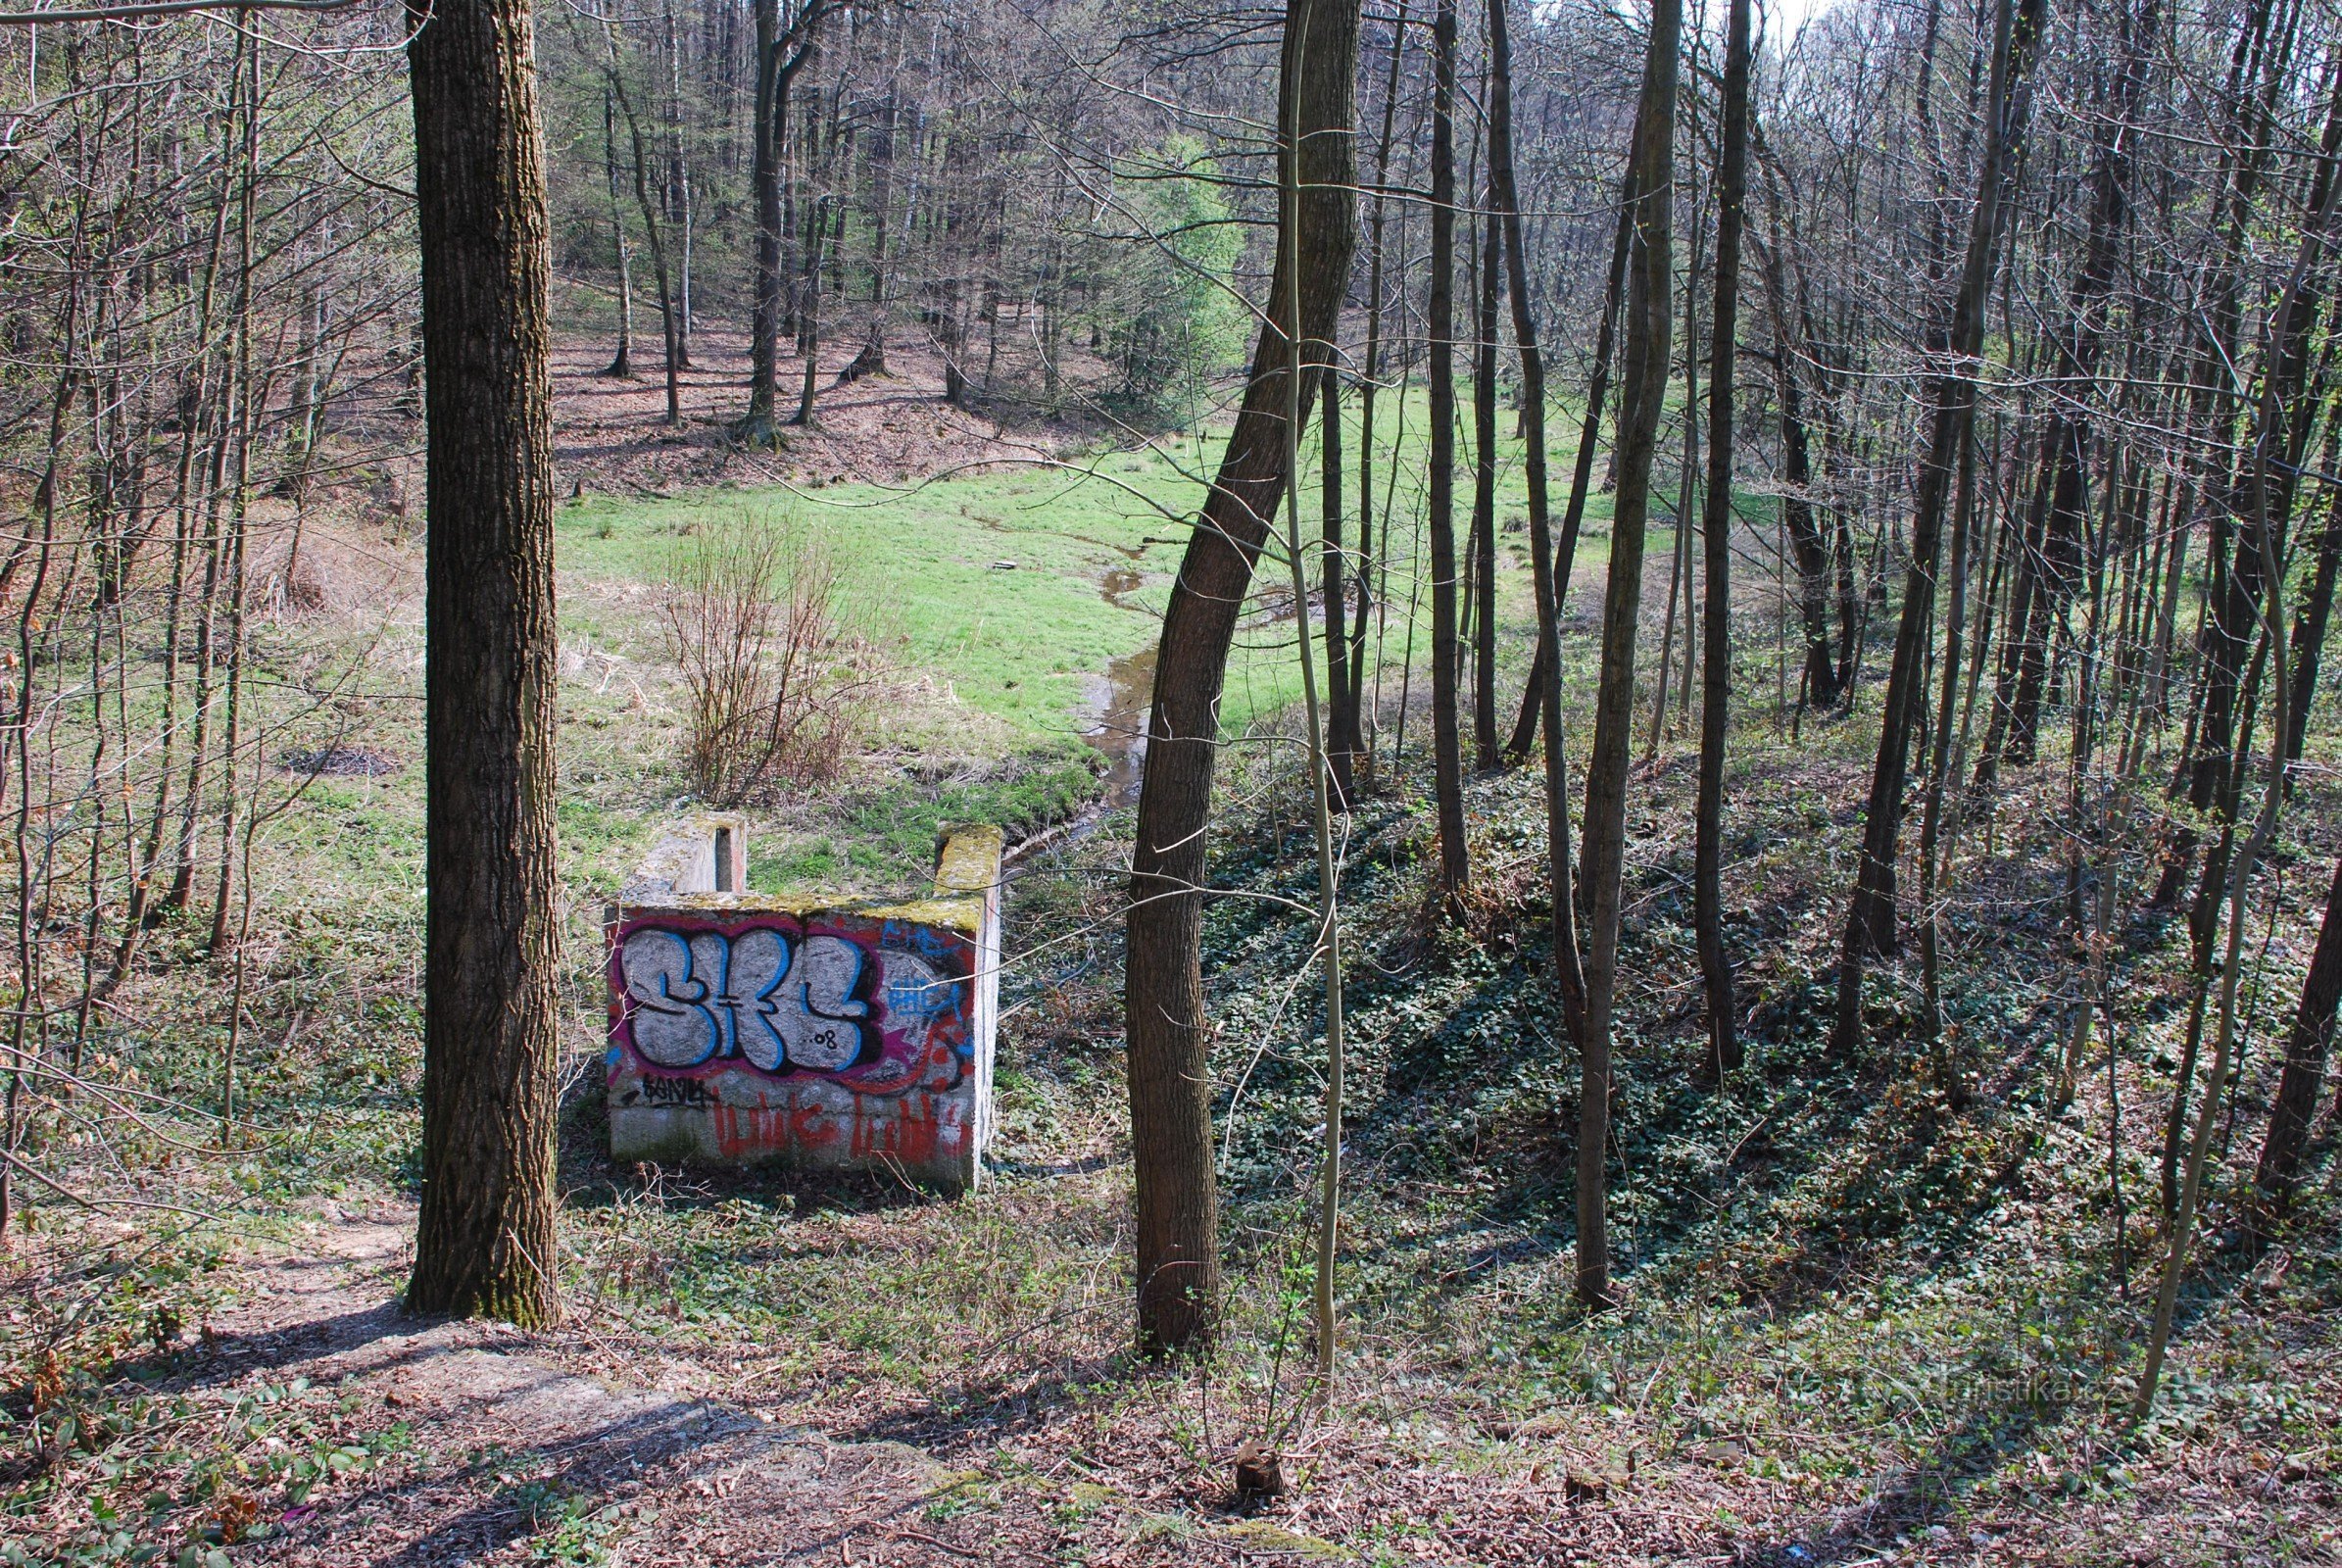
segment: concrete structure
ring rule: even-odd
[[[687,820],[658,847],[607,914],[610,1015],[608,1095],[612,1158],[889,1171],[952,1192],[973,1185],[990,1136],[998,994],[1001,833],[995,827],[958,828],[941,848],[932,897],[906,904],[745,892],[745,824],[738,815],[710,814]]]

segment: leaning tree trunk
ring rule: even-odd
[[[1557,640],[1561,572],[1554,559],[1545,448],[1545,373],[1532,306],[1520,214],[1512,132],[1511,69],[1507,0],[1488,0],[1487,23],[1490,57],[1488,97],[1491,205],[1501,220],[1514,327],[1522,373],[1522,425],[1533,572],[1541,647]],[[1567,1037],[1574,1047],[1585,1038],[1585,979],[1572,890],[1567,770],[1558,683],[1532,680],[1531,692],[1543,739],[1549,867],[1553,914],[1552,947]],[[1581,503],[1591,453],[1581,452],[1576,497]]]
[[[1631,176],[1622,188],[1602,312],[1586,388],[1586,404],[1553,570],[1556,601],[1549,623],[1540,625],[1530,676],[1507,749],[1509,755],[1525,758],[1537,730],[1546,686],[1550,684],[1559,613],[1565,608],[1608,388],[1635,211]],[[1525,292],[1521,279],[1515,278],[1516,298]],[[1525,306],[1516,302],[1517,319]]]
[[[559,940],[554,727],[557,682],[546,199],[528,0],[415,0],[410,43],[426,383],[427,889],[422,1195],[409,1308],[542,1321],[556,1310],[554,1128],[557,1095]]]
[[[1895,867],[1913,729],[1925,701],[1925,645],[1932,609],[1942,525],[1960,459],[1973,427],[1976,394],[1973,365],[1981,348],[2008,171],[2023,142],[2027,73],[2045,25],[2046,0],[2000,0],[1985,111],[1987,129],[1964,265],[1939,349],[1944,364],[1929,379],[1930,442],[1921,466],[1914,503],[1911,547],[1867,811],[1862,851],[1842,941],[1833,1050],[1850,1057],[1860,1047],[1863,969],[1868,956],[1892,952],[1895,938]]]
[[[1200,519],[1191,536],[1165,615],[1137,825],[1126,937],[1126,1056],[1135,1170],[1138,1324],[1141,1345],[1160,1352],[1207,1339],[1217,1321],[1220,1272],[1211,1129],[1209,1046],[1200,976],[1200,931],[1219,705],[1230,646],[1253,568],[1286,482],[1285,382],[1291,351],[1277,323],[1288,318],[1285,291],[1297,288],[1304,364],[1294,405],[1309,408],[1316,367],[1329,355],[1354,244],[1353,86],[1359,0],[1291,0],[1281,69],[1281,95],[1297,99],[1279,121],[1299,126],[1295,244],[1283,245],[1243,402]]]
[[[1653,0],[1649,41],[1630,160],[1634,252],[1628,270],[1622,381],[1616,450],[1618,481],[1614,510],[1601,662],[1580,860],[1589,936],[1586,973],[1586,1014],[1581,1050],[1580,1111],[1576,1156],[1577,1294],[1588,1305],[1606,1304],[1611,1298],[1606,1224],[1606,1161],[1617,952],[1621,917],[1625,813],[1650,478],[1670,370],[1675,105],[1682,22],[1682,0]]]

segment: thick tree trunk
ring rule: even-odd
[[[410,40],[427,389],[427,886],[422,1196],[409,1308],[544,1321],[556,1309],[554,1154],[560,936],[554,728],[557,682],[550,376],[547,368],[550,256],[529,7],[525,0],[434,0]]]
[[[1577,1296],[1590,1306],[1607,1303],[1611,1297],[1606,1222],[1606,1168],[1617,952],[1622,905],[1623,852],[1637,639],[1651,473],[1670,371],[1675,115],[1682,21],[1682,0],[1653,0],[1649,40],[1630,159],[1634,232],[1625,308],[1626,334],[1616,453],[1618,477],[1606,595],[1600,680],[1587,779],[1581,867],[1590,939],[1586,972],[1586,1017],[1581,1051],[1580,1112],[1576,1154]]]
[[[1286,291],[1297,287],[1301,333],[1319,361],[1329,353],[1354,244],[1353,86],[1359,0],[1293,0],[1288,13],[1280,82],[1299,126],[1296,245],[1283,247],[1242,406],[1166,608],[1136,832],[1126,942],[1127,1064],[1136,1184],[1136,1248],[1139,1341],[1151,1351],[1175,1348],[1208,1337],[1217,1319],[1220,1275],[1211,1127],[1210,1035],[1200,985],[1200,930],[1219,704],[1231,643],[1252,571],[1286,481],[1287,343],[1276,323],[1287,318]],[[1304,384],[1295,401],[1306,410],[1314,387]],[[1283,264],[1288,252],[1298,257],[1297,278]]]
[[[752,204],[756,226],[752,285],[750,404],[745,423],[750,436],[768,432],[773,422],[777,389],[778,345],[782,305],[782,182],[779,147],[787,124],[786,85],[779,73],[780,42],[779,0],[753,0],[756,47],[756,101],[752,122]]]
[[[752,286],[750,408],[742,429],[750,439],[770,439],[777,399],[779,340],[784,327],[784,156],[791,83],[813,55],[819,22],[834,6],[834,0],[806,0],[785,31],[780,22],[780,0],[754,0],[757,66],[752,182],[756,224],[755,266]]]

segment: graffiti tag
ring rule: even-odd
[[[812,934],[793,940],[781,931],[760,927],[733,934],[642,927],[627,935],[618,954],[631,1014],[633,1045],[647,1061],[669,1068],[690,1068],[714,1058],[736,1056],[766,1072],[843,1072],[877,1061],[883,1052],[886,1027],[916,1032],[948,1002],[951,987],[924,958],[902,952],[871,953],[836,935]]]
[[[706,1085],[698,1079],[646,1074],[641,1081],[641,1094],[644,1102],[651,1105],[687,1106],[701,1106],[711,1102]]]

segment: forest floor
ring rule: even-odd
[[[414,543],[344,530],[336,610],[262,633],[272,665],[351,668],[330,737],[385,765],[316,780],[259,841],[255,933],[230,960],[171,925],[93,1029],[82,1078],[108,1114],[40,1128],[45,1168],[121,1206],[96,1214],[40,1188],[0,1274],[0,1562],[232,1564],[1239,1563],[2320,1563],[2342,1558],[2342,1169],[2329,1150],[2279,1246],[2248,1255],[2230,1228],[2342,821],[2331,719],[2255,898],[2243,1064],[2164,1400],[2143,1429],[2123,1420],[2160,1245],[2156,1162],[2186,1003],[2175,921],[2138,906],[2144,823],[2122,827],[2112,1040],[2093,1038],[2071,1104],[2053,1102],[2076,980],[2062,926],[2065,777],[2055,758],[2012,780],[1993,817],[1968,824],[1946,919],[1946,996],[1969,1102],[1949,1101],[1914,1032],[1910,976],[1887,964],[1859,1064],[1822,1051],[1835,925],[1853,859],[1872,725],[1745,708],[1735,727],[1726,899],[1751,1061],[1706,1084],[1688,923],[1690,752],[1671,737],[1634,786],[1612,1209],[1624,1302],[1591,1316],[1569,1301],[1575,1072],[1554,1041],[1539,782],[1524,770],[1470,781],[1476,888],[1461,921],[1426,918],[1430,832],[1421,694],[1386,668],[1380,775],[1349,819],[1344,899],[1353,951],[1340,1397],[1323,1412],[1302,1397],[1322,1051],[1305,918],[1313,869],[1289,734],[1291,623],[1264,603],[1239,663],[1215,848],[1206,942],[1229,1273],[1229,1327],[1210,1353],[1163,1367],[1132,1356],[1118,909],[1128,811],[1029,855],[1007,897],[997,1147],[980,1190],[948,1202],[892,1182],[613,1166],[601,1152],[598,904],[680,798],[673,670],[660,651],[655,584],[694,526],[740,506],[790,508],[872,593],[866,628],[904,671],[847,776],[756,813],[754,881],[878,886],[919,877],[940,819],[1007,817],[1024,837],[1092,809],[1106,788],[1082,734],[1109,705],[1105,672],[1146,648],[1171,564],[1160,509],[1193,497],[1193,452],[1081,450],[1096,479],[1039,466],[775,489],[698,488],[711,425],[662,457],[657,435],[562,511],[561,836],[573,909],[561,1161],[563,1318],[542,1332],[409,1320],[395,1306],[412,1238],[421,920]],[[1282,1455],[1287,1496],[1238,1499],[1231,1466],[1247,1445]],[[245,1121],[212,1120],[231,1022]],[[1508,659],[1521,653],[1520,573],[1505,574]],[[593,354],[575,350],[561,396],[573,409]],[[1571,669],[1573,738],[1591,681]]]
[[[745,333],[704,329],[694,335],[692,368],[677,373],[681,424],[667,426],[665,379],[656,337],[639,345],[631,377],[611,378],[610,344],[565,336],[554,355],[557,465],[569,489],[630,495],[664,495],[710,484],[817,487],[851,480],[900,484],[989,464],[1054,460],[1085,444],[1084,432],[1065,422],[1010,404],[972,399],[966,409],[943,401],[944,363],[932,343],[899,333],[887,348],[887,374],[839,379],[864,345],[859,338],[820,351],[815,423],[810,427],[784,422],[774,444],[751,444],[736,433],[748,400],[749,345]],[[792,356],[782,362],[778,418],[792,420],[802,393],[803,360]]]

